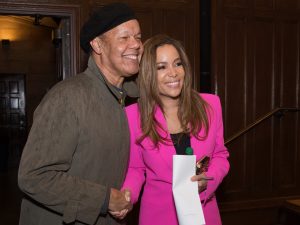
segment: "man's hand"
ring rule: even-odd
[[[132,209],[132,205],[130,202],[130,193],[129,196],[126,190],[122,191],[116,190],[118,189],[111,188],[110,196],[110,200],[109,205],[108,207],[109,211],[115,211],[113,212],[124,210],[122,209],[126,209],[131,210]]]
[[[130,191],[126,189],[127,190],[121,191],[123,192],[117,191],[121,193],[122,193],[124,197],[127,202],[128,203],[129,203],[130,208],[125,208],[121,210],[117,211],[111,210],[109,207],[109,213],[116,218],[122,220],[120,219],[124,219],[127,214],[132,208],[132,204],[130,202]],[[115,189],[114,189],[114,190],[118,191]],[[113,191],[112,189],[111,192]]]

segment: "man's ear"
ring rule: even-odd
[[[100,54],[102,53],[102,40],[98,37],[94,38],[94,39],[90,41],[90,44],[92,48],[95,53]]]

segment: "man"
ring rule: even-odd
[[[90,19],[83,26],[80,39],[82,48],[90,55],[87,69],[83,73],[61,82],[49,91],[35,111],[33,124],[20,162],[18,182],[20,188],[26,195],[22,202],[20,220],[20,225],[25,225],[102,224],[108,225],[119,224],[108,212],[115,212],[130,209],[131,205],[126,199],[124,192],[119,191],[126,173],[129,151],[129,133],[126,116],[123,109],[126,96],[137,97],[137,90],[135,84],[128,79],[139,71],[139,59],[143,51],[139,24],[133,12],[127,5],[120,3],[114,3],[104,7],[92,15]]]

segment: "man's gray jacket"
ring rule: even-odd
[[[45,225],[80,224],[112,225],[119,223],[108,214],[100,216],[101,208],[105,202],[105,198],[111,187],[120,189],[126,172],[129,153],[129,131],[125,112],[121,103],[122,95],[113,87],[107,83],[91,57],[87,68],[83,73],[60,82],[49,91],[35,111],[33,124],[21,158],[18,181],[20,189],[28,196],[22,202],[20,220],[20,225]],[[123,86],[129,96],[137,96],[136,86],[131,82],[125,82]]]

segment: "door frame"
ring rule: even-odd
[[[66,69],[71,73],[65,75],[63,78],[64,79],[70,76],[76,75],[80,68],[80,48],[78,39],[80,27],[79,19],[80,17],[80,7],[72,5],[58,5],[60,4],[55,5],[51,4],[23,3],[0,2],[0,15],[33,15],[38,14],[46,16],[55,16],[63,18],[67,18],[70,22],[69,21],[70,41],[70,46],[67,46],[69,50],[70,61],[69,64],[62,62],[62,65],[64,68],[71,67]]]

